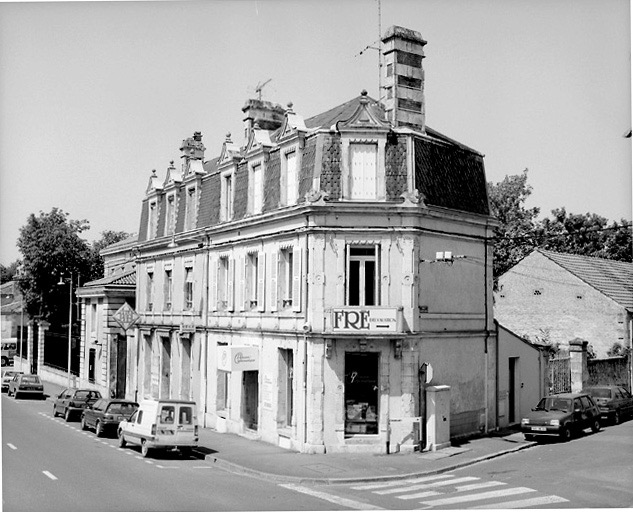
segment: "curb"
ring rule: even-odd
[[[250,468],[210,455],[203,456],[205,461],[212,462],[214,466],[231,473],[251,476],[273,482],[306,484],[307,485],[328,485],[394,481],[432,475],[441,474],[513,453],[535,446],[537,442],[529,442],[513,448],[496,452],[441,468],[413,473],[393,475],[341,478],[322,478],[300,477],[281,475]]]

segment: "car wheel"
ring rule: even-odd
[[[95,427],[95,432],[97,437],[102,437],[103,435],[103,430],[100,421],[97,421]]]
[[[594,418],[591,425],[591,429],[594,434],[600,430],[600,422],[598,418]]]
[[[118,433],[118,445],[120,448],[124,448],[126,445],[127,444],[124,437],[122,430],[119,430]]]
[[[620,411],[618,410],[616,410],[613,417],[613,423],[614,425],[618,425],[621,421]]]
[[[149,447],[148,447],[145,439],[142,440],[141,449],[141,453],[144,458],[148,456],[149,452]]]
[[[560,436],[563,441],[567,441],[571,439],[571,431],[569,427],[567,426],[565,426],[561,431]]]
[[[66,422],[70,422],[71,416],[71,411],[68,409],[67,408],[64,414],[64,418]]]
[[[13,395],[14,398],[17,399],[18,399],[19,394],[17,390],[16,390]]]
[[[88,424],[87,426],[85,418],[83,415],[81,418],[81,429],[84,430],[88,430]]]

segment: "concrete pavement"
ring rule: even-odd
[[[220,468],[234,473],[254,476],[268,480],[281,482],[325,484],[396,480],[446,472],[528,448],[537,443],[524,441],[523,435],[515,431],[501,432],[464,441],[436,452],[397,453],[386,455],[364,454],[306,454],[290,451],[268,443],[228,433],[221,433],[209,428],[199,428],[200,442],[196,454]],[[44,382],[44,388],[49,400],[63,389],[60,385]]]

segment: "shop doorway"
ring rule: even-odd
[[[96,350],[92,348],[90,349],[89,349],[88,372],[88,379],[90,383],[94,383],[95,381],[95,368],[96,354]]]
[[[243,386],[242,393],[243,399],[242,416],[246,429],[257,430],[258,426],[258,371],[243,371]]]
[[[517,396],[518,387],[517,384],[518,365],[519,357],[509,357],[509,384],[508,397],[509,401],[508,406],[508,420],[509,424],[514,424],[517,420],[516,410],[518,401]]]
[[[345,356],[345,435],[364,434],[374,435],[378,434],[379,370],[379,353],[365,352],[347,352]]]
[[[171,339],[168,337],[161,337],[161,342],[162,351],[161,358],[161,369],[160,373],[161,377],[160,388],[160,398],[170,398],[170,384],[171,362]]]

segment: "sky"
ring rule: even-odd
[[[294,112],[308,118],[354,98],[365,88],[372,98],[378,98],[378,39],[392,24],[418,31],[427,42],[424,59],[426,116],[428,126],[484,154],[487,179],[495,183],[526,168],[533,191],[527,206],[539,206],[543,218],[560,206],[573,213],[594,212],[611,220],[632,219],[631,140],[623,135],[631,129],[631,17],[629,0],[380,0],[215,0],[195,1],[0,3],[0,263],[7,265],[21,257],[15,243],[29,215],[61,208],[72,219],[87,219],[92,227],[81,235],[91,243],[106,230],[138,232],[142,200],[153,168],[164,179],[170,160],[179,161],[181,141],[201,130],[208,160],[218,155],[228,131],[234,142],[243,143],[243,107],[246,99],[256,97],[255,86],[270,79],[263,89],[262,98],[285,106],[292,101]]]

